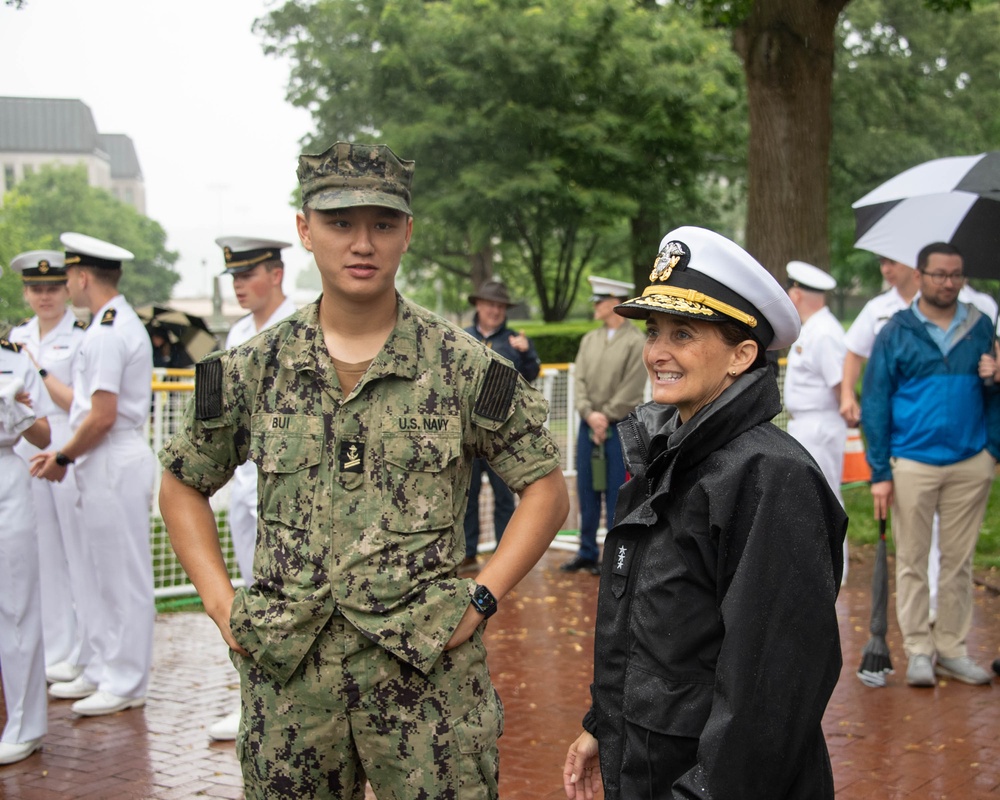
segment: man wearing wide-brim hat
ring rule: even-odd
[[[504,283],[496,278],[485,282],[467,298],[476,310],[472,324],[464,330],[490,349],[509,360],[525,380],[533,382],[540,372],[540,362],[531,340],[522,333],[511,330],[507,324],[507,311],[515,306]],[[514,495],[498,475],[490,469],[485,459],[476,458],[473,463],[468,506],[465,513],[464,524],[466,546],[465,557],[460,567],[463,571],[476,569],[480,529],[479,497],[484,470],[488,477],[494,495],[494,539],[498,544],[515,508]]]
[[[95,654],[76,680],[52,684],[51,696],[76,700],[71,710],[83,716],[105,715],[143,706],[150,676],[155,612],[149,522],[155,463],[145,432],[151,408],[152,345],[143,323],[118,290],[124,264],[135,257],[128,250],[82,233],[62,233],[70,298],[75,306],[88,308],[93,316],[76,363],[69,419],[72,437],[58,449],[33,456],[32,475],[60,482],[70,468],[74,471],[80,498],[79,524],[91,567],[93,607],[85,610],[88,640]]]

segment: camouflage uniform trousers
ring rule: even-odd
[[[495,800],[498,796],[499,763],[497,740],[503,729],[503,707],[489,676],[485,650],[479,630],[469,642],[443,653],[427,676],[372,642],[340,615],[335,615],[287,683],[283,685],[250,659],[231,653],[240,675],[243,712],[236,745],[243,772],[246,800],[305,797],[363,800],[367,778],[379,800]]]

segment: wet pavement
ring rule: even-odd
[[[232,743],[209,743],[206,726],[236,707],[237,681],[214,625],[202,614],[174,613],[157,617],[154,670],[146,708],[100,718],[78,718],[70,712],[71,701],[52,701],[49,711],[50,727],[43,750],[18,764],[0,767],[0,798],[26,800],[65,798],[242,798],[240,774]],[[943,681],[934,689],[913,689],[904,684],[905,660],[892,613],[888,638],[897,670],[884,689],[868,689],[854,676],[868,635],[872,548],[854,551],[848,581],[838,602],[845,667],[824,719],[839,799],[847,800],[913,798],[936,800],[1000,797],[1000,678],[984,688]],[[486,637],[492,674],[506,706],[506,731],[501,740],[501,797],[505,800],[545,800],[562,797],[561,768],[567,746],[580,732],[580,720],[588,705],[597,578],[586,574],[564,574],[557,568],[568,552],[552,549],[507,599],[489,625]],[[970,652],[985,667],[1000,654],[1000,596],[982,584],[977,587]],[[6,717],[0,704],[0,725]]]

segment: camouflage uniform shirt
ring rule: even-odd
[[[185,484],[209,495],[224,485],[240,462],[251,460],[260,468],[258,540],[255,555],[256,584],[237,592],[231,615],[232,632],[258,663],[283,681],[290,677],[336,609],[381,647],[426,672],[434,663],[467,608],[473,580],[456,578],[456,567],[464,555],[463,521],[473,457],[484,457],[515,492],[559,467],[559,450],[545,427],[546,402],[507,362],[446,321],[398,297],[397,324],[385,344],[351,394],[344,398],[318,322],[318,302],[305,308],[241,346],[209,357],[198,366],[196,393],[183,426],[159,454],[162,465]]]

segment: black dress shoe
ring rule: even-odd
[[[600,575],[600,565],[595,561],[590,559],[586,559],[578,555],[559,566],[560,571],[573,572],[584,570],[593,575]]]
[[[1000,658],[997,659],[992,662],[992,668],[995,673],[1000,677]]]

